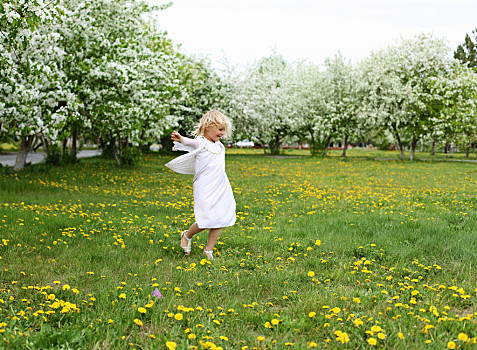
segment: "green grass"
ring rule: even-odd
[[[353,148],[347,150],[346,157],[351,159],[356,158],[363,159],[386,160],[400,160],[401,154],[399,150],[391,151],[385,151],[372,148]],[[472,151],[466,159],[465,153],[460,152],[451,154],[451,153],[446,154],[441,152],[437,152],[433,155],[429,152],[416,151],[414,157],[416,161],[464,161],[477,162],[477,155]],[[257,148],[233,148],[228,150],[228,153],[234,155],[253,155],[255,156],[264,155],[264,150]],[[280,156],[295,156],[310,157],[310,151],[305,149],[280,149]],[[327,153],[327,157],[334,157],[341,158],[342,154],[342,149],[330,149]],[[409,160],[410,155],[410,151],[404,151],[405,160]]]
[[[229,152],[227,170],[237,203],[237,224],[224,230],[216,247],[216,261],[203,260],[202,252],[207,236],[203,232],[194,238],[192,255],[186,258],[181,251],[179,233],[193,222],[192,177],[171,172],[163,165],[171,158],[148,155],[138,168],[119,169],[111,162],[89,158],[74,166],[32,169],[20,174],[0,174],[0,342],[13,348],[154,349],[171,347],[240,349],[329,348],[442,349],[446,346],[473,349],[477,340],[477,239],[477,184],[477,169],[474,163],[378,161],[356,158],[267,157],[253,151]],[[157,287],[164,298],[150,296]]]

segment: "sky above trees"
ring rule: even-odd
[[[189,54],[197,53],[209,56],[216,67],[221,68],[220,61],[226,59],[232,64],[240,67],[271,54],[274,49],[289,61],[304,59],[320,64],[339,51],[344,56],[354,61],[362,59],[375,50],[387,48],[401,38],[409,38],[424,32],[446,39],[453,50],[464,40],[466,33],[470,33],[476,26],[477,1],[473,0],[263,0],[173,0],[173,6],[159,14],[159,22],[162,29],[167,30],[170,38],[176,43],[182,44],[182,49]],[[152,4],[164,4],[168,0],[148,0]]]

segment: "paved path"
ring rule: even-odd
[[[5,153],[0,155],[0,163],[4,166],[14,166],[16,159],[17,153]],[[43,161],[45,155],[41,152],[36,152],[34,153],[30,152],[27,157],[26,162],[34,164]],[[100,155],[102,151],[96,150],[82,150],[77,155],[78,158],[85,158]]]

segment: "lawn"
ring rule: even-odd
[[[362,148],[356,147],[347,150],[346,155],[347,158],[373,159],[380,160],[399,160],[401,155],[399,150],[390,151],[373,148]],[[477,156],[475,151],[471,151],[467,159],[464,152],[449,153],[437,152],[432,156],[430,152],[424,151],[416,151],[414,156],[415,160],[426,161],[466,161],[477,162]],[[228,153],[236,155],[264,155],[264,150],[261,148],[234,148],[228,150]],[[310,156],[310,151],[307,149],[281,149],[280,154],[284,156],[302,156],[306,157]],[[330,149],[327,153],[327,157],[342,157],[343,149]],[[409,160],[410,155],[410,151],[405,151],[404,153],[406,160]]]
[[[192,177],[171,172],[163,165],[172,158],[150,154],[135,168],[118,169],[112,162],[97,158],[81,160],[79,164],[62,167],[34,166],[21,173],[0,172],[0,337],[1,347],[43,349],[71,348],[76,349],[303,349],[307,348],[470,349],[477,347],[477,164],[457,162],[408,162],[365,159],[358,153],[355,158],[312,158],[303,153],[289,152],[293,157],[274,158],[252,151],[228,152],[227,169],[237,204],[237,224],[223,231],[215,250],[216,260],[209,262],[201,254],[207,238],[205,232],[194,237],[191,257],[185,257],[181,251],[179,234],[193,222]]]

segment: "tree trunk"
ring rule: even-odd
[[[469,153],[471,145],[471,143],[469,142],[466,147],[466,156],[465,156],[468,160],[469,156]]]
[[[75,126],[72,132],[72,146],[70,154],[72,157],[76,157],[77,151],[77,129]]]
[[[412,140],[411,144],[410,155],[410,160],[413,161],[414,159],[414,155],[416,147],[418,140]]]
[[[346,157],[346,153],[348,144],[348,134],[345,134],[343,144],[343,148],[342,157]]]
[[[65,137],[62,143],[62,154],[64,155],[66,154],[67,142],[68,139]]]
[[[398,132],[396,127],[393,123],[392,125],[392,129],[393,127],[394,134],[398,142],[398,146],[400,150],[401,154],[401,160],[403,160],[405,159],[404,152],[404,148]]]
[[[312,156],[316,156],[317,155],[317,151],[316,146],[313,130],[309,130],[311,139],[311,143],[310,148],[311,154]]]
[[[404,151],[404,147],[400,138],[398,134],[397,133],[398,142],[398,146],[400,150],[401,156],[400,154],[400,159],[403,160],[405,159]]]
[[[273,148],[271,148],[271,152],[273,155],[277,155],[279,154],[280,140],[278,135],[276,135],[275,138],[273,146]]]
[[[102,137],[99,137],[98,140],[98,146],[101,151],[102,155],[105,151],[105,144]]]
[[[136,156],[139,157],[141,152],[143,138],[145,133],[148,122],[150,118],[150,114],[149,114],[143,126],[143,130],[142,130],[141,134],[137,151]]]
[[[435,140],[432,141],[432,145],[431,154],[432,156],[435,155]]]
[[[115,141],[115,140],[113,136],[111,130],[110,132],[110,144],[113,154],[115,161],[118,167],[120,166],[120,164],[116,150]]]
[[[37,152],[37,151],[40,147],[44,146],[43,144],[44,136],[40,134],[32,144],[30,151]],[[45,147],[43,147],[43,151],[46,155],[48,153],[46,149],[45,151]]]
[[[26,162],[27,156],[29,152],[35,136],[30,135],[28,136],[22,137],[20,144],[20,146],[13,169],[15,171],[19,171],[24,169]]]
[[[121,162],[122,156],[122,142],[123,142],[121,138],[121,136],[122,135],[118,134],[118,139],[117,146],[118,154],[120,162]]]
[[[48,138],[43,135],[40,135],[41,143],[41,144],[43,148],[43,152],[46,156],[47,155],[50,153],[50,146]]]
[[[327,156],[327,152],[329,147],[329,144],[331,140],[331,134],[330,134],[327,139],[325,144],[325,148],[323,153],[323,157],[326,157]]]

